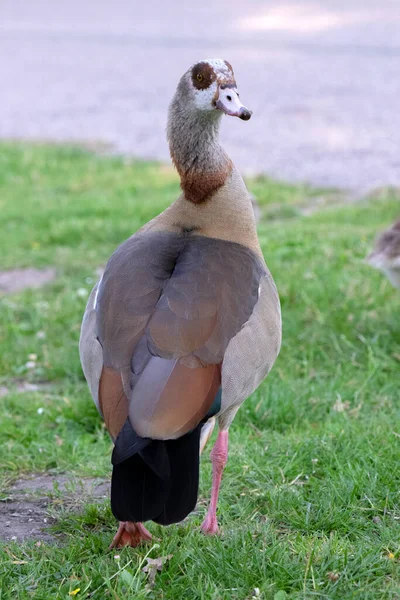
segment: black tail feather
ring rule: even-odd
[[[200,436],[202,425],[199,425],[195,430],[176,440],[168,440],[165,444],[169,459],[170,467],[169,487],[163,508],[157,517],[152,520],[159,524],[166,525],[182,521],[189,513],[193,511],[197,503],[199,479],[199,456]]]
[[[197,501],[199,477],[199,451],[201,427],[201,423],[195,430],[176,440],[146,440],[146,443],[137,444],[138,452],[120,462],[114,461],[111,490],[111,506],[113,514],[118,520],[140,522],[151,520],[163,525],[167,525],[181,521],[194,509]]]

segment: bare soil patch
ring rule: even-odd
[[[109,495],[110,482],[94,478],[72,478],[65,475],[53,476],[45,474],[41,474],[18,480],[3,493],[3,498],[0,503],[0,539],[11,541],[21,541],[29,539],[48,541],[55,541],[54,533],[48,531],[49,526],[55,523],[56,519],[50,513],[55,513],[51,509],[60,504],[60,499],[65,504],[78,508],[84,501],[106,499]]]
[[[13,269],[4,271],[0,271],[0,295],[16,293],[28,288],[35,289],[53,281],[56,276],[56,269],[52,267],[49,267],[44,269],[27,268]]]
[[[5,385],[0,385],[0,398],[1,398],[14,391],[18,393],[37,392],[41,391],[45,392],[51,390],[55,382],[42,381],[42,382],[35,383],[29,382],[21,379],[19,380],[13,380],[9,387]]]
[[[50,518],[47,511],[48,504],[47,500],[42,499],[40,500],[26,500],[6,501],[1,503],[0,522],[0,539],[22,541],[26,539],[33,538],[39,540],[49,541],[55,539],[52,535],[46,531],[46,528],[54,522],[54,519]]]

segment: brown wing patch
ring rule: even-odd
[[[149,437],[155,439],[174,439],[183,435],[192,429],[202,420],[209,410],[220,386],[221,378],[221,370],[220,365],[209,365],[197,368],[191,368],[177,361],[173,362],[153,357],[149,363],[137,385],[133,391],[129,414],[131,422],[135,430],[143,437]],[[171,363],[169,369],[167,362]]]
[[[153,426],[181,435],[185,434],[197,425],[210,409],[219,388],[221,380],[221,374],[220,365],[211,365],[201,368],[192,369],[178,362],[165,387],[153,416]]]
[[[124,391],[121,375],[121,373],[111,368],[103,367],[99,385],[99,406],[105,422],[106,427],[113,439],[115,439],[122,428],[128,415],[128,399]]]

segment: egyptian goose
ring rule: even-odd
[[[221,116],[225,114],[248,120],[252,114],[240,101],[232,68],[226,60],[213,59],[198,62],[183,75],[170,105],[167,132],[172,159],[180,176],[182,193],[175,202],[121,245],[110,258],[101,279],[91,293],[83,320],[80,343],[82,367],[93,397],[114,443],[112,458],[111,508],[120,525],[111,546],[134,545],[152,538],[142,523],[150,519],[165,526],[183,520],[196,506],[199,475],[199,451],[211,434],[215,415],[219,425],[219,433],[211,455],[213,474],[211,501],[202,529],[207,535],[218,532],[216,509],[222,473],[228,454],[228,429],[239,407],[268,374],[279,352],[281,339],[281,314],[277,290],[265,263],[258,241],[251,199],[240,175],[218,142],[218,133]]]
[[[382,233],[376,240],[374,249],[371,254],[367,257],[367,262],[372,266],[385,273],[390,281],[395,287],[400,288],[400,219],[389,228]]]

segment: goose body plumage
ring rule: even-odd
[[[170,109],[169,136],[173,159],[181,176],[183,193],[172,205],[128,239],[112,255],[101,278],[90,295],[82,325],[80,347],[82,367],[94,400],[114,442],[111,499],[113,513],[121,523],[114,544],[134,544],[150,535],[140,523],[150,520],[166,525],[182,520],[196,505],[199,473],[199,448],[211,434],[214,418],[218,421],[220,433],[213,451],[213,497],[203,529],[207,534],[216,532],[216,499],[227,452],[228,429],[240,405],[257,387],[271,369],[279,352],[281,339],[281,319],[279,299],[275,285],[267,267],[258,241],[251,198],[240,175],[216,142],[215,112],[233,114],[246,120],[251,113],[237,101],[233,109],[220,90],[231,90],[227,97],[235,99],[236,84],[229,63],[218,60],[199,62],[183,76]],[[186,139],[185,128],[190,120],[198,127],[197,143]],[[216,81],[217,86],[210,110],[201,94],[209,91]],[[208,78],[208,87],[196,86]]]

